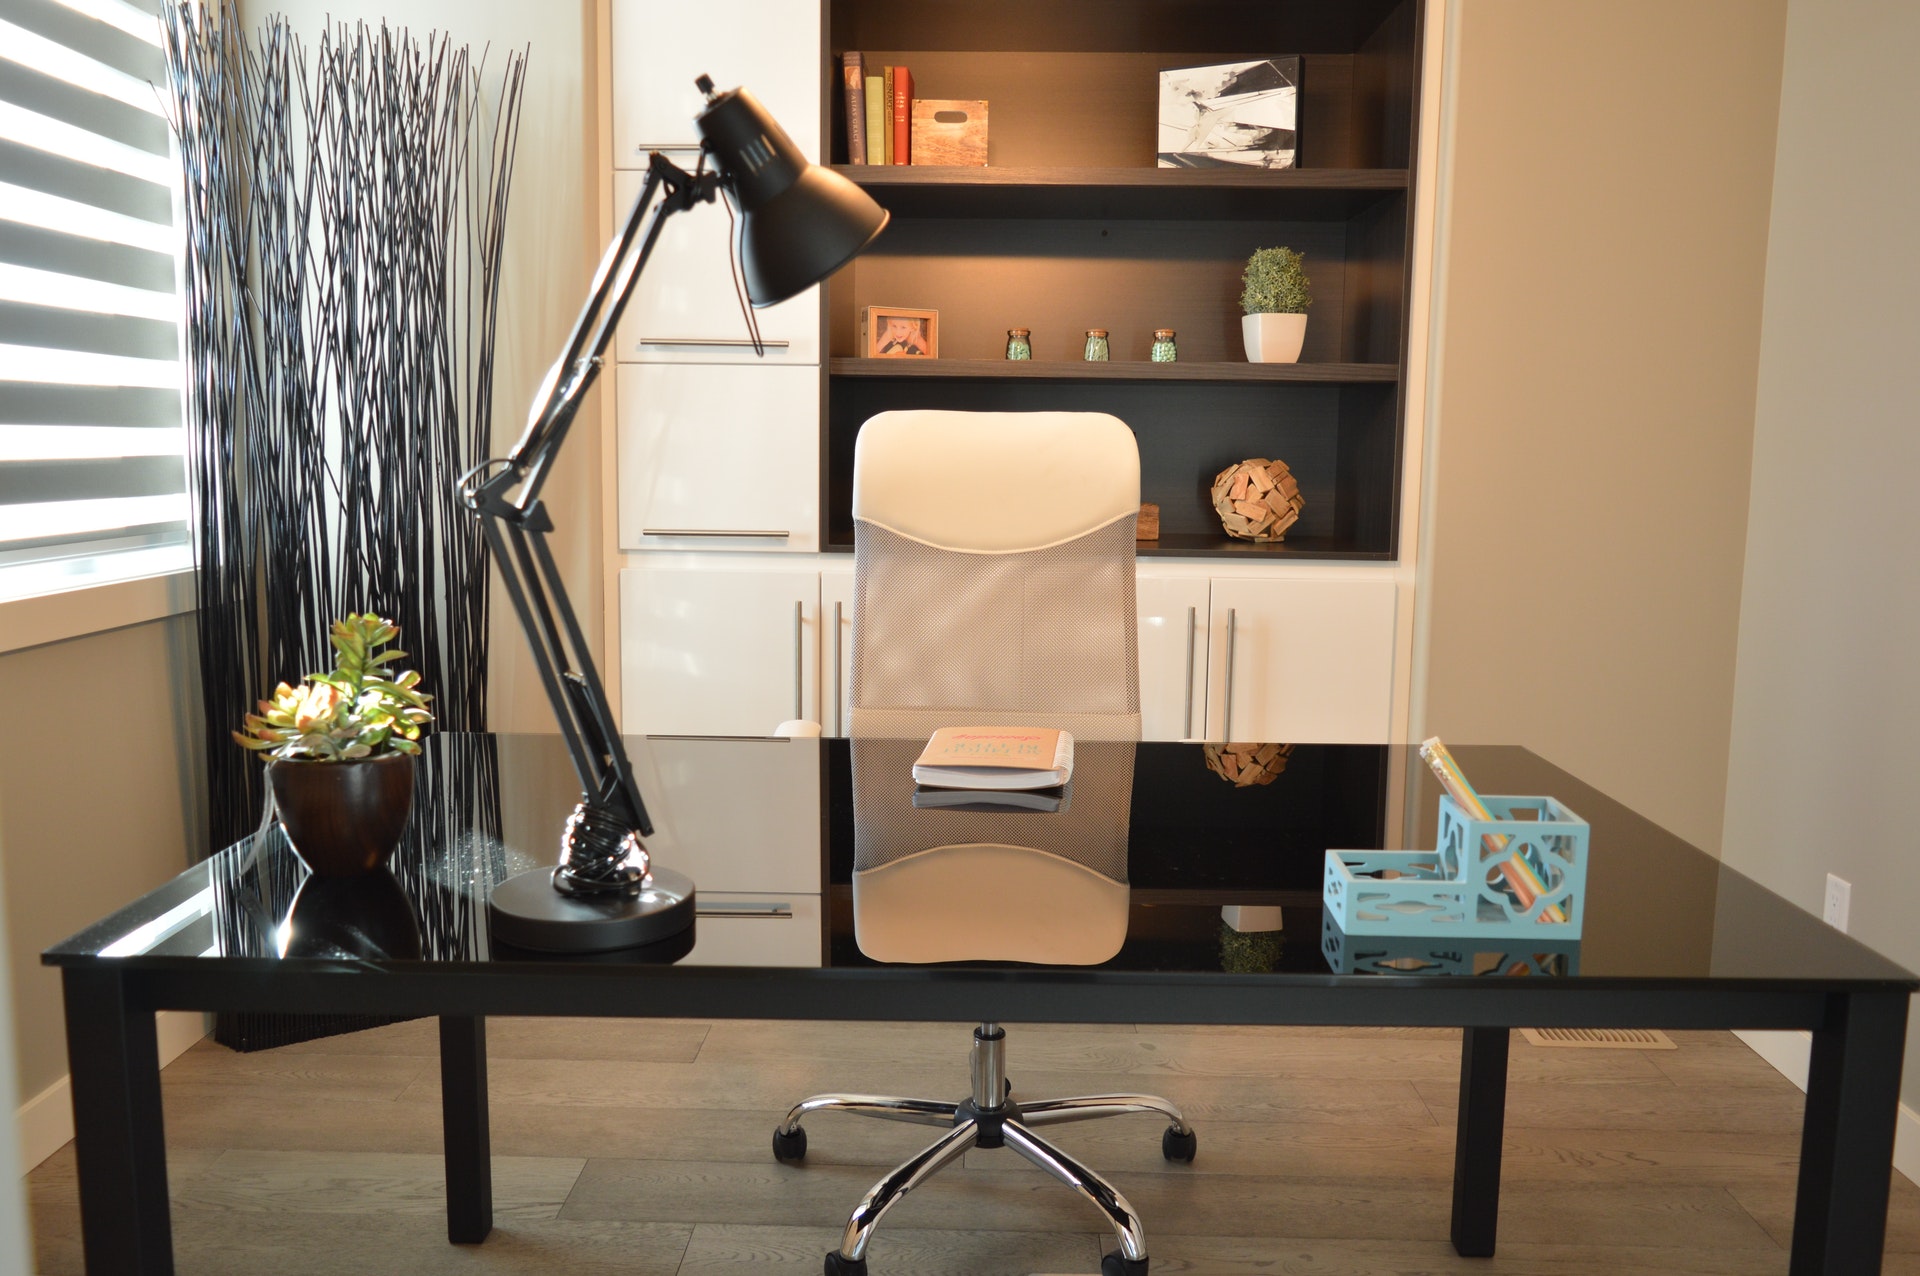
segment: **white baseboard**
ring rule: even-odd
[[[1803,1031],[1747,1030],[1734,1032],[1736,1036],[1804,1092],[1807,1084],[1812,1034]],[[1898,1109],[1893,1168],[1912,1182],[1920,1182],[1920,1112],[1903,1102]]]
[[[69,1079],[64,1076],[19,1108],[16,1117],[23,1172],[35,1168],[71,1140],[74,1132]],[[159,1061],[163,1068],[203,1038],[207,1031],[205,1015],[200,1012],[164,1011],[156,1015]]]

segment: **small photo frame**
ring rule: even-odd
[[[882,358],[913,357],[938,358],[938,311],[891,306],[868,306],[863,309],[861,317],[861,347],[865,357]]]

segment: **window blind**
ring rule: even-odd
[[[163,105],[166,75],[157,0],[0,0],[0,600],[190,566],[174,211],[178,175]]]

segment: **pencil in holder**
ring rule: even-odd
[[[1439,846],[1431,852],[1327,851],[1323,896],[1327,917],[1349,934],[1402,935],[1440,934],[1479,935],[1506,933],[1521,927],[1536,938],[1578,939],[1583,925],[1589,825],[1555,798],[1539,796],[1490,796],[1482,798],[1493,819],[1473,819],[1445,794],[1440,797]]]

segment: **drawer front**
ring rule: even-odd
[[[822,963],[821,896],[817,895],[784,896],[748,893],[710,893],[701,889],[697,897],[696,940],[693,951],[677,965],[819,967]]]
[[[753,312],[766,349],[764,356],[754,354],[735,285],[731,260],[731,223],[725,209],[718,205],[701,205],[673,216],[665,225],[654,252],[629,299],[615,336],[615,358],[624,362],[767,364],[818,364],[820,357],[820,305],[817,285],[778,305]],[[623,170],[615,174],[614,223],[622,226],[642,186],[642,174]],[[697,159],[696,152],[675,152],[669,157],[689,168]]]
[[[617,370],[619,544],[624,549],[704,549],[808,552],[818,546],[819,371],[811,367],[730,368],[704,365],[626,365]]]
[[[708,74],[719,91],[745,87],[765,106],[810,160],[819,161],[823,82],[822,21],[820,6],[797,0],[611,0],[614,166],[642,167],[648,150],[699,144],[694,119],[706,105],[693,80]]]

